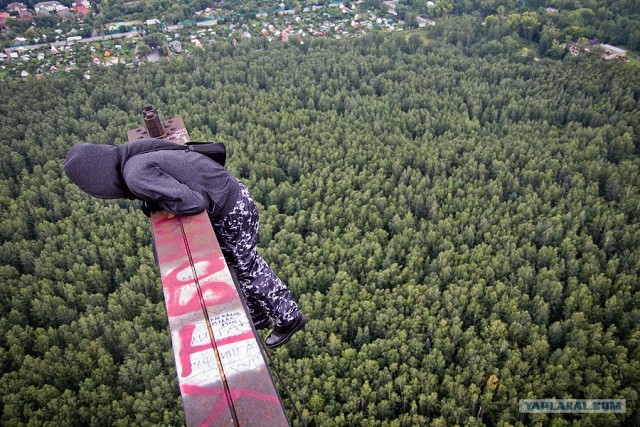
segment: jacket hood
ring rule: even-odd
[[[136,155],[159,150],[184,150],[183,146],[162,140],[148,138],[124,145],[116,146],[101,144],[91,144],[84,142],[73,145],[67,154],[64,165],[67,176],[84,191],[93,196],[104,199],[127,198],[135,198],[129,190],[122,176],[122,170],[127,160]]]

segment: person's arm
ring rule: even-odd
[[[152,164],[148,164],[141,168],[137,168],[125,171],[125,177],[127,184],[132,193],[142,200],[156,202],[159,207],[171,213],[179,215],[184,214],[195,214],[206,210],[206,202],[202,195],[183,184],[157,166]]]

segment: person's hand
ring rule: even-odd
[[[161,210],[160,206],[155,202],[151,201],[142,201],[142,204],[141,209],[145,216],[149,217],[150,219],[151,213]]]

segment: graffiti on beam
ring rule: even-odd
[[[242,410],[250,400],[258,416],[273,413],[275,418],[282,412],[279,398],[271,381],[264,381],[270,377],[265,362],[251,325],[218,245],[210,239],[213,234],[207,215],[182,217],[183,233],[175,223],[177,218],[163,212],[152,216],[154,236],[174,351],[179,382],[187,417],[193,412],[199,412],[196,425],[224,424],[220,420],[229,420],[229,410],[218,363],[222,365],[224,376],[229,385],[228,392],[234,402],[240,398],[245,404],[239,404]],[[210,234],[203,233],[202,228],[211,230]],[[212,343],[211,332],[215,341],[216,352]],[[187,253],[188,246],[191,258]]]

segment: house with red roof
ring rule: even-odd
[[[73,4],[72,9],[75,13],[81,16],[87,15],[90,11],[84,4],[80,2],[77,2]]]

